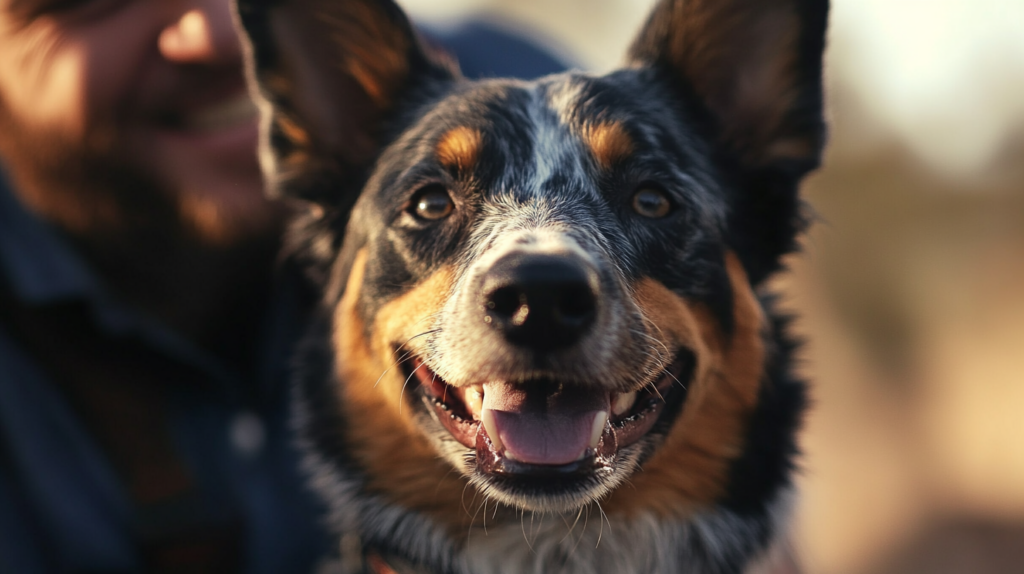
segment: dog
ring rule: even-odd
[[[821,65],[828,0],[663,0],[655,7],[620,69],[601,77],[573,71],[530,81],[461,79],[455,63],[421,40],[400,8],[388,0],[237,0],[250,85],[261,111],[261,160],[271,193],[306,204],[291,239],[323,293],[322,306],[297,357],[297,422],[314,487],[328,500],[347,568],[375,573],[736,573],[768,568],[782,552],[794,488],[795,435],[807,402],[805,384],[790,372],[794,345],[764,286],[807,223],[797,191],[800,179],[819,165],[825,138]]]

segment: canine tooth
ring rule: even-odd
[[[618,395],[613,406],[613,413],[616,415],[620,415],[632,408],[635,403],[637,396],[637,391]]]
[[[483,409],[481,416],[481,420],[485,430],[494,447],[495,451],[502,451],[503,445],[497,431],[497,426],[494,420],[492,409]]]
[[[482,385],[474,385],[474,386],[467,388],[464,397],[464,402],[471,415],[481,412],[483,408],[483,389]]]
[[[595,415],[592,426],[592,431],[590,444],[590,448],[597,448],[602,435],[603,434],[605,425],[608,419],[608,413],[605,411],[600,411]]]

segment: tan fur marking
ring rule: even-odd
[[[762,330],[764,325],[763,312],[750,287],[738,258],[731,253],[727,255],[727,267],[734,294],[735,333],[730,340],[725,340],[718,325],[707,309],[689,304],[659,283],[649,279],[640,280],[635,288],[636,300],[656,328],[656,335],[669,345],[683,344],[695,351],[699,361],[684,409],[664,443],[639,472],[630,478],[630,484],[617,490],[602,505],[607,513],[630,517],[646,513],[662,516],[682,517],[695,510],[708,507],[724,494],[729,463],[741,453],[747,421],[756,404],[763,375],[765,352]]]
[[[402,370],[394,364],[393,346],[427,329],[425,320],[439,309],[452,284],[452,271],[443,269],[381,309],[369,331],[371,340],[365,338],[365,322],[357,310],[367,255],[364,250],[358,255],[349,278],[345,294],[335,313],[334,347],[338,358],[338,376],[343,382],[338,390],[349,433],[349,450],[367,472],[369,490],[397,505],[427,514],[454,533],[465,531],[472,517],[462,508],[475,498],[475,492],[436,452],[412,421]]]
[[[292,172],[297,172],[308,166],[313,158],[310,153],[311,141],[309,133],[293,120],[279,113],[275,118],[276,126],[284,136],[293,142],[293,147],[280,158],[278,168],[282,175],[286,175]]]
[[[590,149],[598,163],[604,170],[613,166],[633,153],[634,149],[632,140],[622,124],[617,122],[605,122],[589,126],[583,132],[583,140]]]
[[[791,157],[793,152],[809,151],[808,158],[816,152],[818,142],[810,142],[802,149],[789,145],[780,148],[772,146],[775,141],[788,135],[783,131],[799,95],[796,73],[800,24],[798,16],[789,5],[781,4],[759,6],[707,0],[674,3],[673,21],[684,23],[684,27],[670,37],[670,58],[683,75],[689,78],[705,101],[722,120],[724,141],[744,154],[745,161],[755,165]]]
[[[281,133],[297,146],[308,147],[311,143],[311,139],[307,131],[292,119],[287,117],[282,114],[277,114],[274,118],[277,126]]]
[[[410,42],[401,28],[389,19],[384,11],[372,3],[363,1],[325,2],[321,0],[311,0],[317,19],[329,25],[334,32],[332,36],[338,47],[338,53],[342,57],[341,68],[352,76],[380,109],[389,109],[392,104],[392,96],[398,89],[407,76]]]
[[[471,171],[475,166],[479,158],[483,140],[482,133],[478,130],[464,126],[460,126],[450,130],[441,137],[435,149],[435,153],[441,164],[450,169],[465,173]]]

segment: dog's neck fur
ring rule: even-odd
[[[410,514],[375,500],[364,500],[362,514],[378,517],[372,524],[361,525],[366,540],[385,541],[379,546],[369,543],[359,549],[363,554],[377,556],[400,574],[554,574],[637,574],[695,572],[703,573],[756,572],[769,566],[776,558],[775,546],[760,547],[754,541],[763,538],[768,530],[782,530],[788,518],[792,496],[789,491],[781,493],[772,504],[767,524],[722,508],[711,509],[686,521],[664,521],[649,515],[621,521],[601,515],[597,506],[581,511],[579,516],[559,516],[524,513],[519,522],[484,527],[482,517],[463,545],[459,548],[426,518]],[[395,540],[402,540],[401,548],[396,547]]]

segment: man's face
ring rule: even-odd
[[[241,69],[241,55],[227,0],[0,0],[0,153],[19,194],[32,209],[74,233],[88,236],[134,226],[163,224],[215,243],[228,243],[272,228],[280,210],[264,199],[256,155],[256,113],[248,99]]]

